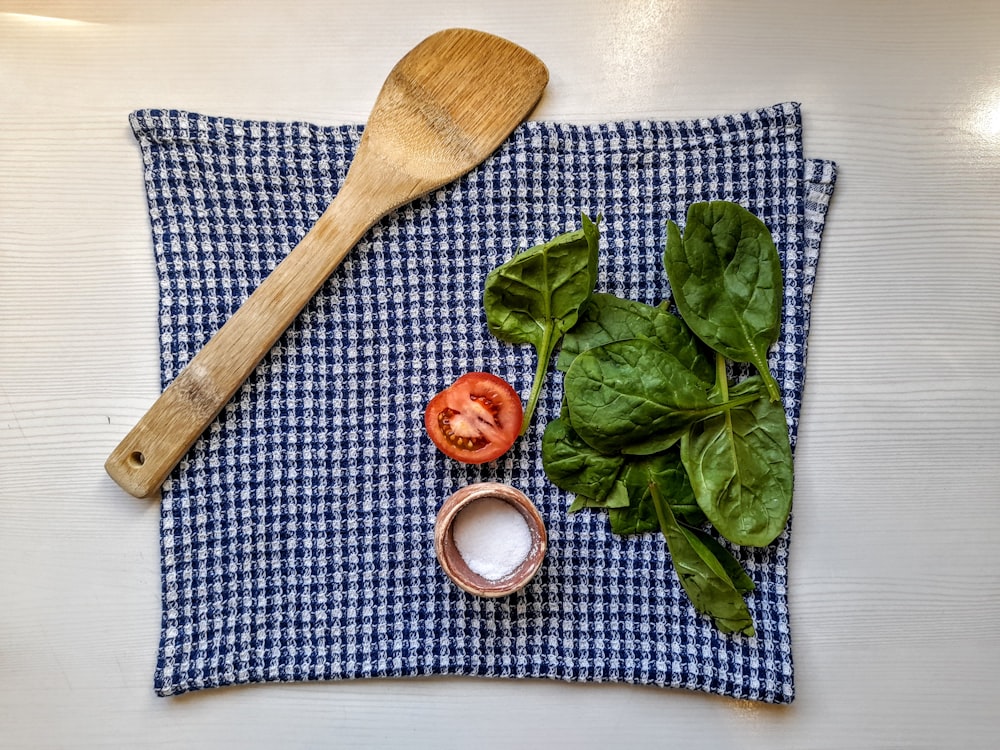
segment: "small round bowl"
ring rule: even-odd
[[[485,482],[466,486],[453,494],[443,504],[438,514],[435,527],[435,548],[438,560],[446,573],[461,589],[475,596],[490,598],[497,598],[511,594],[523,588],[534,576],[540,567],[547,549],[547,536],[543,520],[535,507],[525,495],[513,487],[501,483]],[[499,580],[491,580],[480,575],[471,569],[463,558],[454,540],[453,525],[460,512],[471,504],[487,498],[498,499],[506,502],[520,512],[530,531],[532,542],[528,555],[513,572]]]

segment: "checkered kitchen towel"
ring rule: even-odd
[[[772,359],[794,431],[801,401],[811,293],[825,213],[834,181],[834,164],[803,159],[799,106],[786,104],[733,116],[678,122],[619,122],[588,125],[527,122],[476,171],[382,220],[353,251],[165,484],[162,501],[162,633],[154,685],[161,696],[235,683],[443,674],[656,684],[779,703],[793,700],[787,587],[788,531],[770,548],[739,553],[758,589],[748,598],[758,636],[722,636],[692,610],[673,572],[661,534],[615,538],[602,512],[565,513],[570,498],[545,480],[539,453],[542,428],[558,411],[562,376],[552,372],[532,430],[499,462],[479,467],[457,464],[438,453],[424,433],[421,414],[428,399],[467,370],[491,370],[527,395],[536,357],[532,348],[501,343],[487,333],[481,301],[484,276],[516,251],[578,226],[580,213],[602,214],[600,290],[655,304],[668,293],[661,261],[667,219],[682,221],[691,202],[728,198],[747,205],[771,227],[786,270],[785,325]],[[130,118],[143,158],[160,292],[162,379],[165,385],[305,233],[339,189],[362,127],[245,121],[176,111],[142,110]],[[551,545],[541,572],[523,592],[497,600],[474,599],[453,585],[436,563],[431,530],[441,501],[461,486],[481,479],[509,482],[534,499],[546,521]]]

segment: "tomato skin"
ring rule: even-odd
[[[523,409],[519,395],[505,380],[489,373],[471,372],[460,376],[452,385],[435,395],[425,409],[425,427],[429,436],[439,450],[451,458],[464,463],[479,464],[488,462],[500,457],[510,449],[517,438],[523,422]]]

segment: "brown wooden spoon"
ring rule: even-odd
[[[502,38],[472,29],[451,29],[435,33],[415,47],[392,69],[377,99],[342,188],[311,230],[187,365],[105,461],[106,471],[122,488],[138,498],[152,495],[350,250],[377,221],[392,210],[460,177],[486,159],[533,109],[549,80],[546,66],[530,52]]]

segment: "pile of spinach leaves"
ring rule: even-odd
[[[582,228],[515,256],[488,276],[484,298],[489,329],[502,340],[534,344],[540,356],[524,425],[528,424],[553,351],[563,337],[557,368],[565,373],[562,414],[546,426],[542,443],[542,464],[551,482],[576,496],[569,510],[606,509],[612,532],[623,535],[661,531],[680,582],[697,612],[707,615],[722,632],[754,635],[754,625],[743,596],[755,586],[732,552],[707,529],[711,528],[733,545],[767,546],[779,536],[787,523],[792,497],[792,458],[780,388],[767,365],[767,352],[779,336],[783,282],[779,257],[767,226],[745,208],[732,202],[714,201],[689,206],[683,236],[675,222],[669,222],[663,262],[678,315],[671,312],[668,300],[656,307],[594,291],[597,274],[597,225],[584,215]],[[757,373],[732,383],[730,362],[750,363]]]

